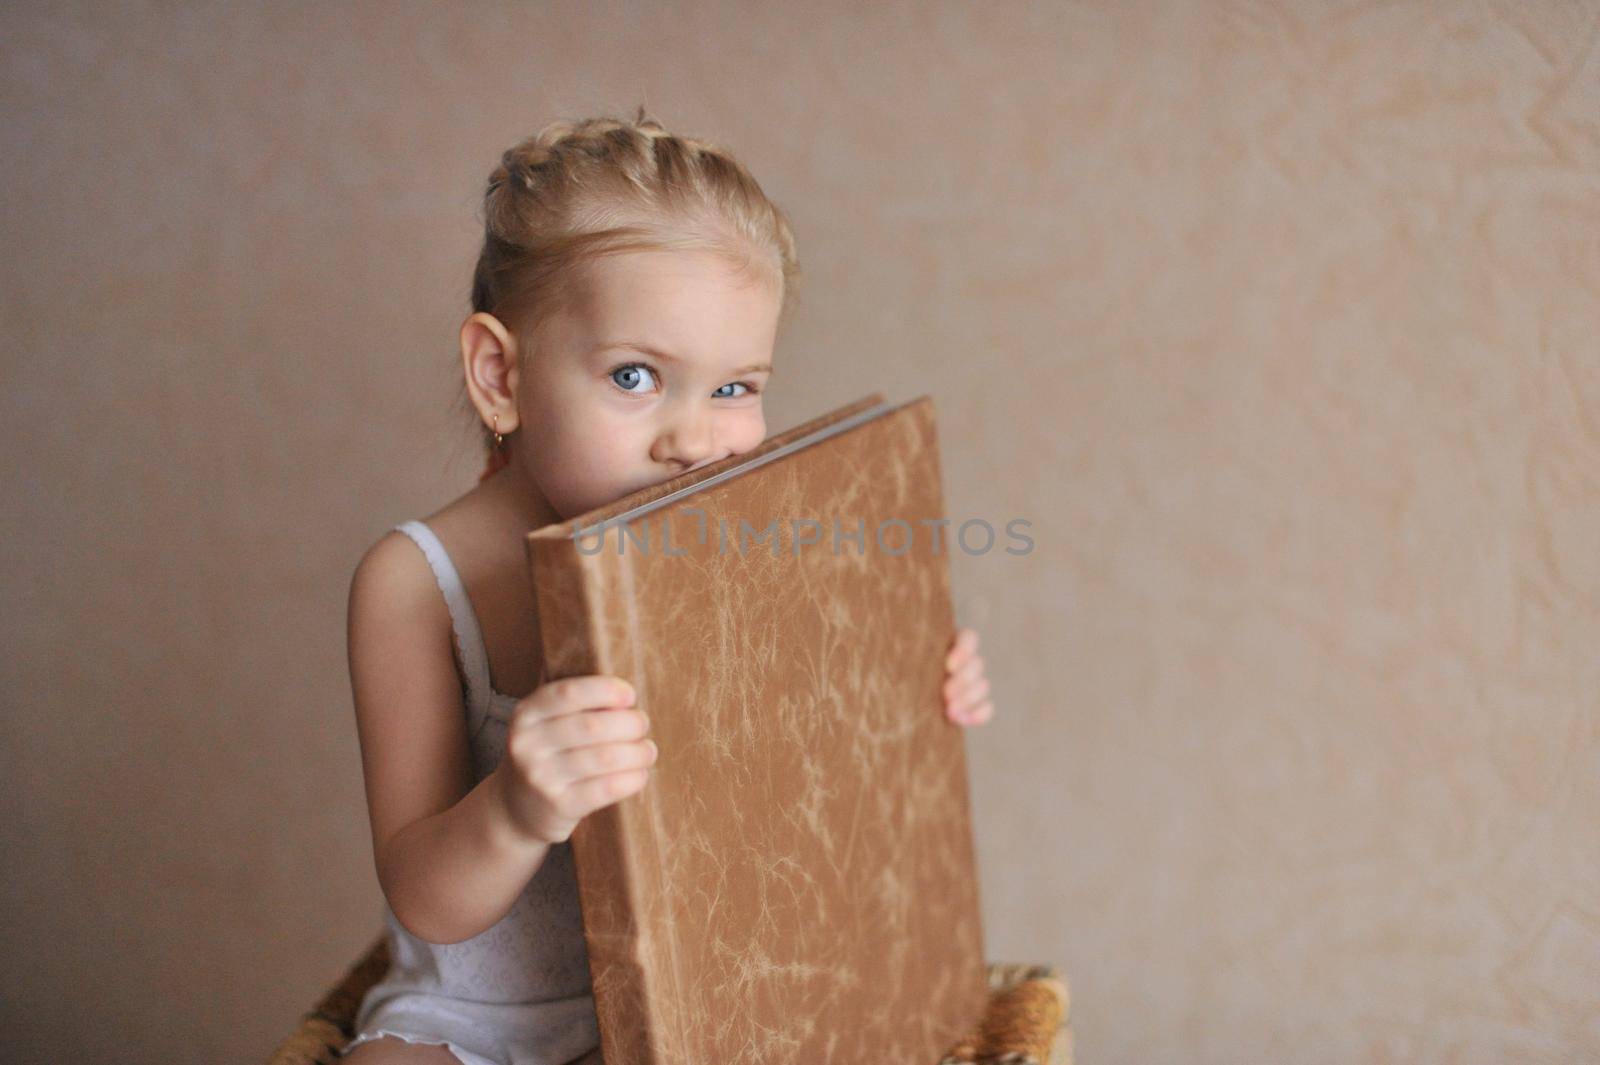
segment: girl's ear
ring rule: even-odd
[[[466,385],[471,400],[486,424],[498,418],[499,431],[507,434],[519,427],[516,400],[518,355],[516,339],[498,318],[485,312],[474,312],[463,322],[460,334],[460,346]]]

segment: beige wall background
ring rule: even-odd
[[[950,516],[1032,520],[1033,554],[953,557],[959,619],[981,630],[999,712],[968,741],[989,955],[1059,964],[1070,977],[1080,1062],[1577,1062],[1600,1057],[1600,4],[1552,2],[979,5],[496,4],[10,5],[0,17],[4,482],[0,1057],[10,1063],[260,1061],[381,927],[343,645],[347,580],[368,543],[468,488],[480,466],[451,409],[481,187],[501,150],[553,118],[648,105],[672,128],[726,140],[794,217],[809,283],[780,357],[774,429],[874,390],[936,397]]]

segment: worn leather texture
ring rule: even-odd
[[[772,438],[751,452],[528,536],[548,676],[615,672],[635,685],[661,755],[645,790],[585,817],[572,837],[604,1056],[609,1065],[656,1065],[727,1060],[808,1063],[937,1060],[982,1014],[986,998],[985,962],[962,732],[942,715],[943,658],[954,633],[946,544],[932,536],[944,514],[932,399],[923,396],[760,465],[761,456],[876,402],[875,395]],[[629,519],[625,512],[736,467],[741,472]],[[596,522],[624,515],[596,535]]]

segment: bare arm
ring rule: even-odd
[[[527,839],[514,831],[507,818],[497,775],[492,773],[451,808],[412,823],[395,833],[378,853],[379,878],[397,918],[419,938],[436,943],[454,943],[478,934],[496,922],[506,913],[545,859],[550,844]]]
[[[494,772],[473,787],[464,706],[452,652],[449,612],[421,552],[403,535],[391,532],[371,548],[356,569],[349,592],[348,652],[377,874],[388,902],[401,924],[419,938],[433,943],[455,943],[481,933],[505,915],[544,859],[549,845],[516,830],[507,813],[502,775]]]

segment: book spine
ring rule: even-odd
[[[581,820],[571,836],[594,997],[600,1022],[603,1058],[608,1065],[669,1065],[658,1044],[663,1034],[650,991],[653,969],[659,963],[639,917],[649,911],[645,875],[630,846],[644,826],[633,817],[643,796],[636,794],[591,812]],[[627,560],[608,550],[579,551],[577,542],[570,536],[553,539],[528,538],[546,681],[592,673],[621,675],[633,682],[632,649],[623,646],[626,604],[621,602],[620,569]]]

